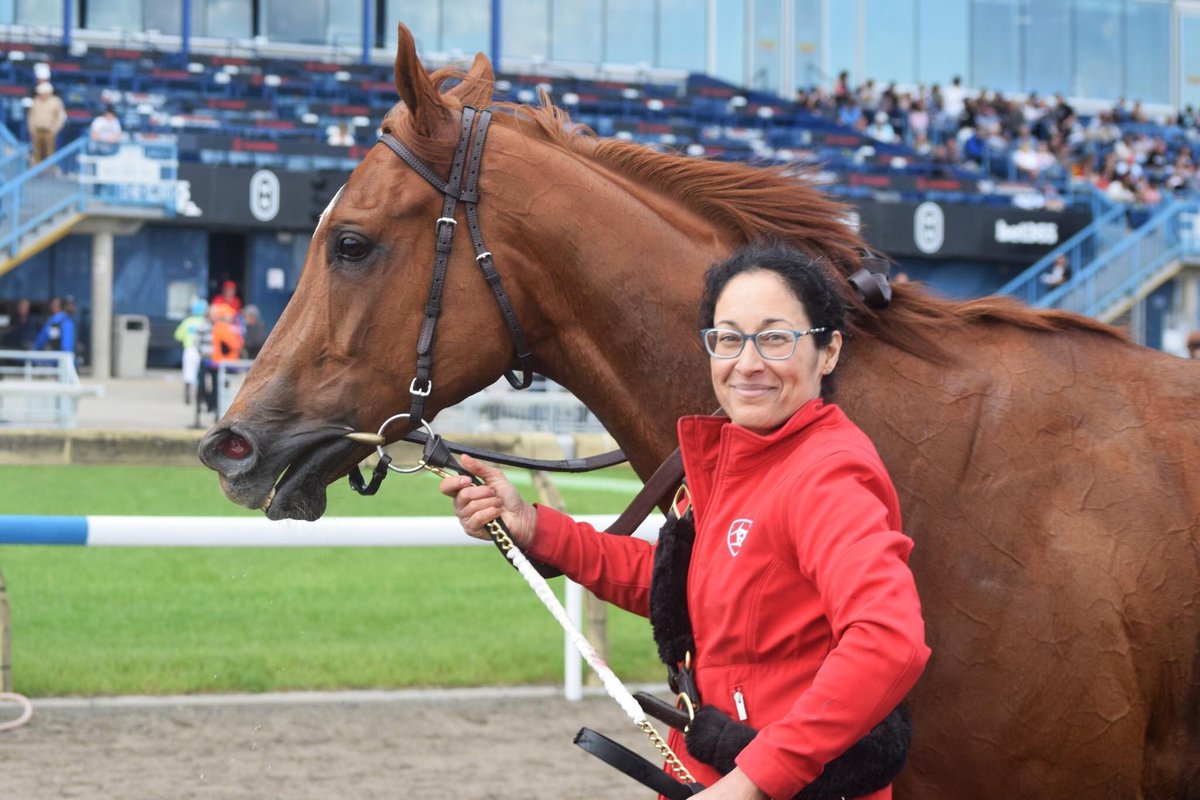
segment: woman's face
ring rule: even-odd
[[[798,339],[793,355],[785,360],[769,360],[762,357],[752,341],[747,341],[740,355],[732,359],[710,358],[712,380],[717,400],[733,422],[762,435],[777,429],[806,403],[820,395],[821,378],[836,366],[842,335],[835,331],[829,344],[819,348],[811,334]],[[760,270],[740,274],[728,282],[716,301],[713,326],[750,334],[769,329],[804,331],[813,327],[804,306],[782,277],[773,272]]]

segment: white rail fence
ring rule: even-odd
[[[0,516],[0,545],[20,545],[135,547],[354,547],[492,546],[490,542],[468,538],[452,515],[433,517],[394,517],[323,518],[314,522],[293,521],[272,521],[259,517],[173,517],[131,516]],[[565,635],[564,696],[569,700],[580,700],[583,695],[582,656]],[[565,606],[575,626],[582,630],[582,588],[568,579],[565,586]],[[654,542],[662,519],[653,516],[639,527],[634,535]],[[582,515],[576,518],[602,529],[616,520],[616,515]],[[0,641],[5,641],[7,632],[0,629]],[[506,564],[498,563],[496,569],[508,569]]]
[[[100,385],[82,385],[76,372],[73,354],[62,352],[42,351],[0,350],[0,427],[9,426],[75,428],[78,404],[83,397],[103,395],[104,387]]]

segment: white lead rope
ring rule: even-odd
[[[558,622],[588,664],[600,678],[607,692],[621,707],[634,723],[640,725],[647,721],[647,716],[633,696],[569,617],[564,607],[545,579],[522,552],[513,544],[504,554],[509,559],[547,609]]]
[[[607,693],[648,738],[672,771],[681,780],[690,784],[695,782],[694,778],[650,721],[636,700],[587,639],[575,625],[545,579],[515,544],[498,520],[487,524],[489,533],[546,608],[557,621],[588,664],[601,679]]]

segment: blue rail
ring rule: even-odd
[[[0,121],[0,144],[5,148],[16,148],[22,146],[16,137],[9,129],[7,125]]]
[[[24,169],[25,158],[0,160],[0,175],[4,179],[0,189],[0,263],[14,258],[35,244],[32,234],[54,219],[66,221],[72,211],[83,215],[98,206],[145,210],[146,216],[174,215],[177,198],[176,187],[178,175],[177,146],[175,136],[135,136],[117,143],[107,144],[91,142],[87,136],[82,136],[32,168]]]
[[[1044,305],[1044,300],[1056,287],[1049,286],[1042,279],[1059,255],[1066,255],[1072,276],[1078,276],[1084,268],[1109,248],[1128,235],[1128,227],[1126,221],[1127,208],[1120,205],[1112,205],[1086,227],[1054,249],[999,290],[998,294],[1008,294],[1030,305],[1039,306]]]
[[[84,136],[58,150],[55,154],[12,179],[6,181],[0,191],[0,259],[16,257],[24,237],[55,217],[73,208],[82,213],[86,196],[83,185],[78,179],[78,157],[88,142]]]
[[[1114,311],[1144,295],[1147,284],[1153,282],[1152,288],[1170,276],[1158,274],[1186,256],[1200,258],[1200,200],[1177,200],[1169,203],[1149,220],[1097,258],[1063,285],[1055,288],[1042,298],[1040,306],[1074,311],[1098,318],[1111,318]]]

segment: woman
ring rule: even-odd
[[[792,798],[893,710],[917,680],[928,657],[919,603],[907,560],[913,542],[901,533],[897,494],[871,442],[828,399],[842,347],[843,303],[821,270],[801,252],[781,246],[750,245],[708,271],[701,313],[715,394],[727,417],[684,417],[677,429],[695,520],[695,538],[686,575],[686,604],[695,643],[693,674],[705,714],[739,722],[752,736],[725,775],[681,748],[683,737],[673,731],[672,746],[705,789],[704,798]],[[554,566],[607,601],[644,616],[649,614],[654,547],[640,540],[602,534],[551,509],[526,504],[500,471],[464,456],[463,464],[487,482],[481,487],[458,475],[441,483],[467,533],[485,539],[484,525],[500,516],[525,554]],[[856,795],[890,799],[890,786]],[[656,586],[672,577],[655,571]]]

